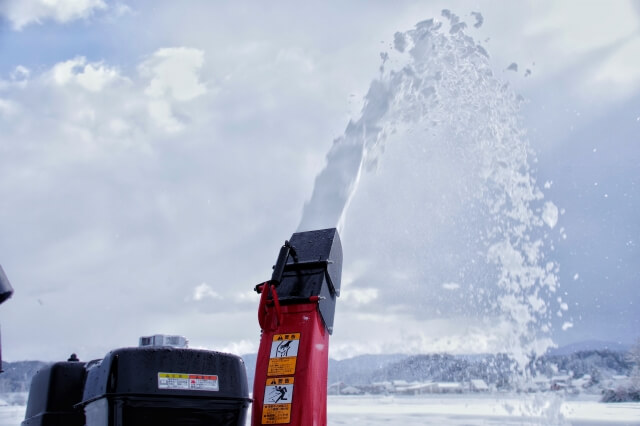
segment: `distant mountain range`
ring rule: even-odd
[[[4,371],[0,376],[0,393],[23,392],[27,392],[29,389],[32,377],[41,368],[49,364],[41,361],[30,361],[8,362],[2,361],[2,367]]]
[[[626,352],[631,348],[631,344],[626,344],[619,342],[611,342],[592,340],[587,340],[570,344],[556,348],[551,349],[546,353],[549,355],[568,355],[579,351],[598,350],[607,350],[621,352]]]
[[[475,354],[471,355],[425,354],[418,355],[392,354],[376,355],[369,354],[341,360],[329,359],[328,384],[340,382],[352,385],[356,385],[393,380],[467,381],[471,379],[482,379],[499,387],[508,386],[512,378],[513,362],[504,354]],[[584,341],[550,350],[536,361],[535,370],[540,374],[551,376],[561,370],[579,377],[585,374],[593,374],[600,377],[606,377],[619,374],[628,376],[632,367],[624,356],[631,346],[618,343],[595,341]],[[247,370],[249,383],[253,383],[253,376],[255,368],[256,354],[243,355]]]
[[[509,388],[513,386],[514,362],[505,354],[492,354],[470,357],[445,354],[430,354],[407,356],[398,355],[398,359],[394,360],[389,356],[379,359],[375,356],[360,357],[331,363],[329,371],[329,384],[340,382],[351,385],[358,385],[397,380],[425,382],[468,382],[474,379],[481,379],[497,388]],[[545,355],[537,359],[530,367],[538,376],[550,377],[560,374],[566,374],[577,378],[589,374],[595,380],[609,378],[615,375],[627,376],[631,373],[632,367],[624,352],[607,350],[580,351],[565,355]]]
[[[328,383],[364,384],[392,380],[422,381],[426,380],[441,381],[467,381],[471,379],[482,379],[498,387],[509,386],[513,364],[505,354],[463,355],[435,354],[412,355],[396,354],[374,355],[369,354],[341,360],[330,359]],[[617,343],[594,341],[585,341],[554,349],[536,360],[535,370],[542,374],[549,376],[561,371],[571,372],[575,378],[586,374],[605,377],[617,374],[628,375],[632,367],[625,355],[630,346]],[[23,361],[19,362],[3,362],[4,373],[0,374],[0,393],[28,391],[32,377],[39,369],[48,364],[41,361]],[[252,386],[257,354],[244,354],[243,358],[246,366],[249,384]]]

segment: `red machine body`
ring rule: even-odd
[[[261,296],[258,317],[262,332],[256,367],[253,390],[252,425],[285,424],[308,426],[326,426],[326,407],[329,337],[332,332],[336,298],[339,294],[342,254],[339,237],[335,229],[295,233],[290,242],[286,242],[281,251],[271,280],[256,287]]]
[[[329,335],[319,316],[316,303],[282,306],[282,326],[262,333],[254,380],[252,421],[253,425],[273,424],[326,425],[326,403]],[[274,309],[268,309],[267,320],[272,321],[276,314]]]

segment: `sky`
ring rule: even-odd
[[[16,293],[0,309],[4,360],[13,361],[31,359],[60,360],[75,352],[83,359],[99,358],[112,348],[135,345],[139,336],[161,333],[186,335],[192,346],[241,353],[256,352],[259,340],[255,286],[269,277],[280,246],[297,229],[334,142],[360,117],[371,82],[380,77],[381,53],[393,50],[394,35],[432,17],[443,22],[442,9],[450,9],[468,23],[467,33],[487,50],[494,75],[525,100],[518,114],[533,154],[529,159],[532,177],[560,213],[557,224],[546,229],[545,258],[557,263],[560,289],[547,304],[554,309],[552,338],[559,346],[588,339],[629,343],[640,337],[640,247],[640,77],[640,5],[638,1],[601,2],[379,1],[327,2],[302,5],[296,2],[184,2],[80,0],[0,0],[0,262]],[[416,256],[417,240],[428,237],[429,222],[408,224],[410,244],[404,245],[390,236],[402,220],[416,221],[418,216],[394,216],[425,196],[423,178],[431,178],[430,188],[446,188],[445,177],[418,172],[403,176],[409,162],[395,161],[392,147],[380,156],[381,167],[363,175],[341,230],[344,250],[343,292],[337,307],[330,355],[341,358],[362,353],[450,351],[460,353],[489,351],[497,329],[472,327],[477,318],[461,313],[451,295],[466,299],[467,289],[447,280],[412,284],[413,291],[404,290],[401,283],[362,282],[364,267],[370,276],[388,260],[401,273],[404,262],[420,262],[421,268],[441,262],[448,254],[431,251],[428,258]],[[363,261],[368,246],[385,247],[379,262]],[[476,29],[472,12],[480,12],[484,22]],[[388,301],[384,286],[390,286],[398,298]],[[378,206],[392,205],[386,217]],[[429,302],[415,300],[416,294],[431,298]]]

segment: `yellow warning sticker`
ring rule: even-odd
[[[293,385],[294,383],[295,378],[293,377],[279,377],[277,378],[271,378],[266,380],[266,386],[285,385]]]
[[[268,367],[268,376],[272,376],[289,375],[295,373],[296,363],[297,357],[289,357],[287,358],[280,358],[270,359]]]
[[[296,363],[301,333],[289,333],[287,334],[278,334],[274,335],[270,353],[270,357],[267,374],[270,376],[291,375],[295,373]]]
[[[290,423],[291,415],[291,404],[285,405],[269,405],[263,407],[262,416],[262,424],[283,424]]]
[[[272,378],[266,380],[265,390],[263,403],[262,420],[262,424],[281,424],[290,423],[291,419],[291,414],[292,400],[294,385],[294,377],[282,377],[278,378]]]
[[[276,334],[272,337],[274,342],[278,341],[287,340],[299,340],[300,338],[300,334],[302,333],[290,333],[286,334]]]

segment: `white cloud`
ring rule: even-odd
[[[11,74],[10,77],[12,81],[17,82],[28,80],[31,73],[29,69],[28,68],[21,65],[17,65]]]
[[[640,34],[632,39],[627,41],[620,46],[596,67],[588,72],[585,82],[591,93],[601,96],[609,96],[614,95],[620,97],[626,97],[640,89],[640,79],[636,76],[640,75]]]
[[[170,99],[176,101],[186,101],[191,100],[205,93],[207,88],[199,81],[198,74],[204,62],[204,51],[193,48],[180,47],[176,48],[163,48],[158,50],[148,59],[140,65],[140,74],[150,79],[145,92],[149,97]]]
[[[69,84],[75,84],[91,92],[99,92],[110,83],[122,78],[117,69],[108,67],[101,62],[87,63],[86,57],[76,57],[76,58],[55,64],[50,72],[51,79],[57,86],[65,86]]]
[[[181,131],[183,127],[182,123],[173,115],[170,102],[162,100],[150,100],[147,105],[149,115],[156,125],[169,133],[173,133]]]
[[[112,11],[115,16],[119,17],[127,15],[133,15],[136,13],[129,5],[119,2],[112,7]]]
[[[578,0],[554,1],[545,0],[533,2],[486,2],[481,9],[486,19],[478,33],[488,37],[485,44],[491,55],[494,65],[503,69],[513,62],[518,62],[520,73],[503,74],[522,94],[536,98],[541,87],[556,86],[557,95],[565,107],[565,99],[578,98],[582,107],[584,101],[594,102],[601,107],[628,97],[639,91],[638,80],[633,78],[640,66],[640,57],[636,42],[639,38],[640,15],[634,5],[634,1],[624,0],[604,4]],[[527,68],[531,72],[530,77],[524,78]]]
[[[0,116],[3,116],[8,117],[13,116],[18,112],[19,108],[17,104],[13,101],[0,98]]]
[[[258,352],[258,345],[256,341],[246,340],[245,339],[235,342],[231,342],[224,346],[220,348],[214,348],[217,350],[223,352],[231,353],[239,355],[250,354]]]
[[[126,121],[121,118],[115,117],[109,121],[109,128],[112,133],[117,136],[121,136],[127,134],[131,130],[131,126]]]
[[[346,358],[365,353],[403,353],[407,354],[430,353],[474,354],[503,352],[510,350],[509,341],[515,337],[509,322],[496,318],[451,317],[442,319],[421,320],[407,314],[386,312],[366,315],[338,307],[336,315],[336,325],[330,348],[330,356],[339,359]],[[538,353],[542,353],[551,342],[546,339],[541,339],[532,344],[544,348]]]
[[[139,66],[139,72],[142,77],[148,80],[144,93],[149,98],[147,106],[149,115],[156,125],[170,133],[178,132],[183,129],[183,125],[174,113],[174,105],[192,100],[206,93],[208,89],[200,82],[199,74],[204,62],[204,51],[195,48],[180,47],[176,48],[163,48],[158,50]]]
[[[347,290],[345,289],[341,294],[341,303],[348,303],[352,306],[358,306],[365,305],[369,304],[378,298],[379,294],[379,290],[375,288],[350,288]]]
[[[258,293],[253,290],[248,290],[236,293],[234,298],[237,303],[248,304],[252,306],[257,306],[260,296]]]
[[[0,13],[4,15],[12,22],[14,29],[21,30],[24,26],[34,23],[40,23],[45,20],[54,20],[58,22],[63,23],[79,19],[85,19],[89,17],[97,11],[106,9],[108,5],[102,0],[6,0],[0,6]]]
[[[132,148],[147,151],[150,143],[161,135],[175,134],[188,128],[192,119],[208,113],[191,104],[195,99],[207,93],[197,74],[203,62],[203,52],[194,48],[159,49],[150,60],[145,60],[139,67],[142,75],[125,75],[118,66],[101,61],[89,61],[83,55],[57,62],[48,69],[33,71],[22,65],[16,66],[5,79],[0,78],[0,118],[7,120],[9,116],[18,118],[3,123],[6,139],[14,132],[29,130],[31,140],[38,140],[35,134],[42,133],[49,142],[41,147],[50,157],[67,161],[94,158],[109,151]],[[28,115],[16,113],[22,110],[29,111]]]
[[[536,62],[546,69],[569,70],[575,75],[576,90],[582,98],[591,98],[615,100],[622,96],[627,96],[640,88],[640,84],[635,76],[640,72],[640,36],[637,31],[640,26],[640,18],[630,1],[611,2],[606,6],[574,0],[545,4],[538,19],[531,19],[525,28],[524,35],[533,42],[542,43],[546,50],[544,56],[537,58]]]
[[[196,287],[193,292],[192,298],[196,301],[200,301],[206,299],[221,299],[223,298],[206,283],[202,283]]]
[[[535,8],[536,18],[528,21],[523,30],[523,34],[528,37],[537,38],[552,36],[548,47],[557,52],[572,55],[580,54],[609,45],[637,31],[638,18],[631,2],[627,1],[612,2],[606,5],[585,2],[580,0],[570,0],[559,2],[547,2]]]
[[[17,65],[9,74],[9,78],[6,80],[0,76],[0,90],[7,90],[13,88],[24,88],[28,84],[31,72],[27,67],[21,65]]]
[[[306,54],[305,52],[298,48],[286,48],[278,51],[275,61],[289,67],[294,67],[304,73],[310,73],[314,70],[315,66],[313,58]]]

